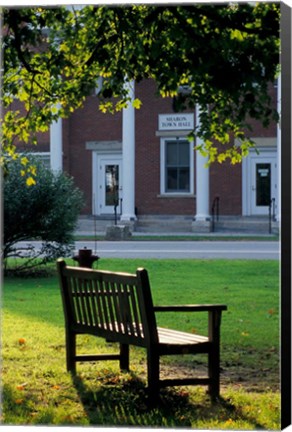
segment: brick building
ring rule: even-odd
[[[96,215],[98,219],[113,217],[115,205],[121,222],[139,226],[140,222],[148,218],[175,219],[180,223],[188,223],[191,231],[209,231],[212,208],[215,198],[219,199],[220,218],[264,217],[268,215],[270,202],[276,220],[279,221],[280,207],[279,198],[280,194],[279,169],[280,156],[278,151],[280,134],[276,124],[272,124],[268,129],[263,129],[259,124],[253,123],[253,138],[257,144],[259,152],[251,151],[241,164],[232,165],[228,163],[212,164],[209,169],[205,167],[206,160],[194,150],[195,142],[189,142],[187,136],[196,123],[196,112],[173,113],[172,99],[155,97],[155,82],[147,80],[132,86],[129,91],[143,102],[139,111],[129,107],[114,115],[101,113],[98,108],[98,98],[94,95],[88,97],[83,108],[74,112],[69,119],[59,121],[51,126],[50,134],[45,135],[38,150],[45,157],[50,157],[51,167],[56,170],[61,169],[73,176],[77,185],[85,194],[86,203],[83,211],[83,215]],[[275,105],[277,102],[277,85],[271,89]]]

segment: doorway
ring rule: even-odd
[[[272,199],[273,201],[273,207],[272,211],[276,211],[278,203],[277,182],[277,157],[276,152],[271,151],[262,152],[258,155],[255,153],[251,153],[247,158],[245,165],[245,169],[243,168],[243,183],[246,189],[244,191],[243,197],[245,200],[243,203],[244,214],[253,216],[268,215]]]
[[[93,176],[93,214],[98,215],[114,215],[115,207],[117,214],[121,214],[122,196],[122,156],[109,155],[105,156],[98,155],[95,158]]]

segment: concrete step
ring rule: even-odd
[[[193,216],[163,215],[154,216],[142,215],[138,217],[136,225],[135,232],[143,234],[151,233],[156,234],[184,234],[193,233],[192,228]],[[255,234],[269,234],[270,227],[268,217],[256,217],[220,216],[219,221],[215,221],[215,226],[214,233],[218,233],[226,234],[230,233]],[[81,216],[78,221],[76,234],[87,235],[104,234],[109,226],[115,225],[114,217],[110,216],[102,218],[90,216]],[[279,224],[272,221],[271,228],[272,233],[279,234]]]
[[[215,227],[214,232],[222,232],[257,233],[264,234],[269,233],[270,229],[274,232],[279,229],[279,224],[273,220],[270,227],[270,222],[268,217],[232,217],[221,216],[217,222],[215,219]]]
[[[76,229],[76,233],[85,233],[88,235],[93,235],[96,233],[104,233],[106,230],[107,226],[111,226],[115,224],[115,222],[114,217],[96,218],[92,216],[81,216],[78,220],[77,228]]]
[[[151,216],[144,215],[138,217],[136,228],[136,232],[141,232],[164,233],[192,233],[192,224],[193,216],[165,216],[167,215]]]

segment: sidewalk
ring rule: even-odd
[[[245,232],[237,230],[225,230],[221,232],[199,233],[195,233],[190,230],[173,231],[173,229],[166,231],[164,226],[160,233],[158,228],[153,231],[142,231],[138,230],[131,233],[133,237],[147,237],[151,236],[156,237],[167,237],[171,236],[178,237],[176,236],[185,237],[222,237],[224,240],[224,237],[255,237],[274,238],[277,234],[270,234],[267,232],[259,232],[256,230],[245,231]],[[78,221],[77,228],[75,231],[76,236],[94,237],[95,236],[105,236],[106,232],[108,226],[114,226],[114,220],[96,220],[90,216],[87,217],[81,216]]]

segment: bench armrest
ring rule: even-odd
[[[221,315],[222,311],[227,310],[227,306],[222,304],[199,304],[195,305],[184,305],[154,306],[154,312],[195,312],[208,311],[208,333],[209,341],[214,342],[218,348],[219,346],[220,337],[220,333]]]
[[[157,312],[189,312],[208,311],[220,311],[227,310],[227,306],[222,304],[195,304],[193,305],[168,305],[154,306],[154,311]]]

